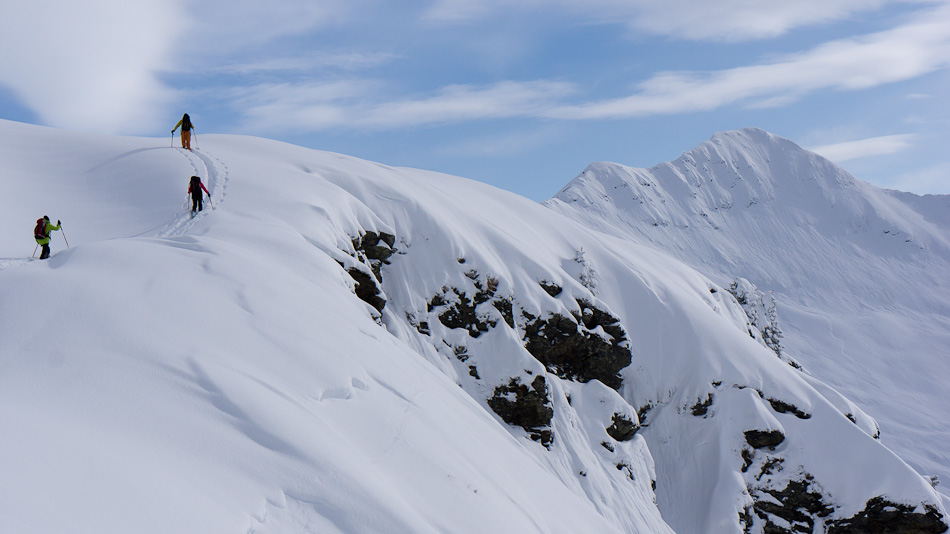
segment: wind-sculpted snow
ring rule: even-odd
[[[463,178],[379,164],[248,137],[202,135],[200,149],[190,155],[159,146],[167,139],[105,138],[2,123],[0,137],[16,148],[4,154],[12,200],[3,196],[2,212],[30,227],[39,210],[69,222],[71,247],[47,261],[25,261],[31,238],[12,231],[0,237],[0,318],[0,430],[4,475],[0,480],[2,531],[11,533],[96,532],[400,533],[757,532],[806,525],[829,531],[877,522],[889,511],[935,532],[947,514],[930,485],[873,437],[873,421],[816,376],[802,374],[749,334],[750,317],[725,286],[646,246],[599,233],[528,200]],[[184,188],[193,172],[205,173],[216,209],[181,223]],[[817,503],[798,516],[797,501]],[[32,180],[43,185],[44,195],[33,194]]]
[[[940,423],[950,411],[950,397],[945,393],[950,370],[947,348],[950,344],[950,285],[950,196],[923,196],[881,190],[854,178],[840,168],[786,140],[755,129],[721,133],[672,162],[649,169],[636,169],[609,163],[594,163],[546,205],[601,231],[631,239],[663,251],[696,268],[724,287],[741,278],[765,295],[774,295],[777,322],[782,334],[783,358],[800,363],[813,375],[837,388],[880,422],[881,440],[923,474],[950,481],[950,428]],[[861,418],[850,406],[841,409],[849,418]]]

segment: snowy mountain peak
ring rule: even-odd
[[[24,231],[0,234],[0,433],[17,438],[0,441],[0,515],[5,533],[202,531],[266,534],[380,532],[409,533],[659,533],[866,532],[869,521],[891,531],[945,532],[947,511],[934,487],[883,444],[874,419],[856,404],[782,354],[781,314],[757,277],[723,284],[637,238],[607,236],[537,203],[464,178],[385,165],[249,137],[203,135],[196,151],[168,148],[168,139],[120,138],[64,133],[0,121],[0,162],[8,162],[0,215]],[[30,259],[32,221],[43,211],[63,220],[70,247],[57,236],[50,261]],[[634,173],[633,181],[657,203],[687,199],[709,185]],[[215,203],[193,217],[182,203],[189,175],[201,175]],[[591,173],[626,180],[625,168],[607,165]],[[668,213],[692,217],[682,206]]]
[[[710,140],[685,153],[675,161],[660,164],[650,169],[636,169],[609,163],[595,163],[554,197],[560,201],[592,207],[608,199],[619,209],[639,212],[640,217],[659,225],[717,224],[722,222],[717,212],[734,208],[742,209],[779,200],[789,208],[811,213],[849,202],[856,211],[862,211],[854,197],[857,182],[852,176],[823,157],[805,150],[788,140],[754,128],[716,133]]]
[[[921,472],[950,480],[950,459],[945,450],[950,431],[934,432],[931,422],[950,412],[950,401],[941,383],[950,373],[945,347],[950,346],[950,291],[945,281],[950,279],[950,195],[924,197],[880,189],[859,180],[826,159],[758,128],[719,133],[675,160],[644,170],[611,163],[594,163],[545,205],[600,231],[634,241],[669,254],[696,268],[724,287],[733,286],[737,296],[751,294],[755,301],[745,305],[750,325],[757,324],[762,338],[782,345],[782,354],[847,394],[877,418],[883,439]],[[917,400],[909,405],[899,399],[911,391]],[[781,330],[780,341],[770,334]]]

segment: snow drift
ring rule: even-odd
[[[826,384],[788,364],[750,333],[748,315],[729,289],[655,249],[595,231],[523,198],[462,178],[384,165],[249,137],[203,135],[194,153],[165,147],[160,139],[94,137],[0,121],[5,185],[0,243],[0,427],[3,431],[0,512],[5,532],[446,532],[756,532],[813,527],[816,531],[858,532],[868,520],[915,526],[922,532],[946,531],[945,511],[931,485],[876,439],[874,421]],[[31,222],[44,213],[63,221],[71,249],[54,234],[54,257],[44,262],[29,260]],[[214,208],[190,219],[184,204],[188,175],[199,174],[211,190]]]
[[[950,410],[946,384],[950,376],[950,285],[950,195],[918,195],[882,190],[857,179],[829,161],[782,138],[754,128],[721,133],[674,161],[643,170],[610,163],[593,163],[546,205],[600,230],[658,248],[696,268],[723,286],[744,279],[749,300],[762,301],[749,320],[784,336],[771,343],[787,360],[794,360],[873,414],[881,427],[881,439],[920,472],[950,481],[950,427],[943,423]]]

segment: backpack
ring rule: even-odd
[[[191,179],[189,189],[189,193],[198,193],[200,196],[200,178],[197,176],[192,176]]]
[[[45,218],[41,218],[37,220],[37,223],[34,229],[34,235],[36,239],[41,239],[49,237],[46,232],[46,222],[47,222]]]

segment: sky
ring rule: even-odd
[[[554,195],[590,163],[604,160],[642,168],[674,159],[720,131],[756,126],[827,156],[860,179],[885,188],[924,194],[950,194],[950,0],[582,0],[275,0],[267,3],[242,0],[37,0],[5,6],[0,31],[0,118],[78,131],[166,138],[185,111],[194,119],[199,149],[201,134],[226,133],[259,136],[396,165],[439,171],[474,179],[541,201]]]

